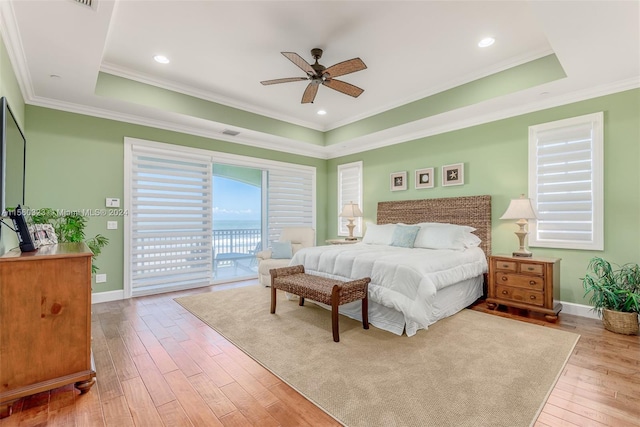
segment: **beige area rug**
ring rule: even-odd
[[[396,426],[502,426],[515,427],[532,425],[580,336],[576,334],[468,310],[442,320],[412,337],[398,336],[373,327],[364,331],[361,323],[340,315],[340,343],[332,342],[330,312],[308,301],[300,308],[297,301],[288,301],[279,290],[276,314],[269,314],[270,289],[258,285],[179,298],[175,300],[345,426]]]

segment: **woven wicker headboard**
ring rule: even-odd
[[[379,202],[377,212],[377,224],[399,223],[412,224],[423,222],[437,222],[471,226],[477,229],[474,233],[483,241],[480,245],[487,257],[491,254],[491,195],[473,196],[433,199]]]

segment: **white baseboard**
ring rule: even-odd
[[[563,308],[560,314],[567,314],[579,316],[589,318],[596,319],[600,318],[597,313],[593,311],[591,306],[586,305],[567,302],[561,302]]]
[[[125,299],[124,296],[124,290],[117,290],[115,291],[111,291],[96,293],[92,293],[92,304],[121,300]]]

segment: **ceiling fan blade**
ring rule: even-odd
[[[307,86],[303,94],[301,104],[307,103],[313,103],[314,100],[316,96],[319,86],[319,84],[312,82]]]
[[[316,75],[315,71],[310,64],[296,53],[292,52],[281,52],[282,54],[297,66],[310,75]]]
[[[364,63],[360,58],[354,58],[349,60],[338,63],[332,66],[327,68],[324,72],[324,74],[329,74],[330,77],[336,77],[359,71],[366,69],[367,67]]]
[[[308,78],[304,77],[294,77],[290,78],[283,78],[264,81],[259,82],[264,85],[269,85],[282,83],[298,81],[303,80],[308,80]]]
[[[322,84],[339,92],[349,95],[353,97],[358,97],[364,90],[358,87],[343,81],[332,79],[330,79],[323,82]]]

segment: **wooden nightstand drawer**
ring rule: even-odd
[[[541,291],[541,293],[544,289],[544,281],[542,277],[520,275],[500,272],[497,272],[495,276],[496,285],[510,286]]]
[[[496,269],[496,270],[505,271],[517,272],[517,264],[516,262],[500,260],[494,260],[494,265]]]
[[[541,264],[524,263],[520,263],[520,271],[521,273],[530,274],[543,275],[543,265]]]
[[[496,285],[497,297],[502,299],[511,300],[518,302],[540,306],[544,306],[544,295],[542,292],[506,286]]]

